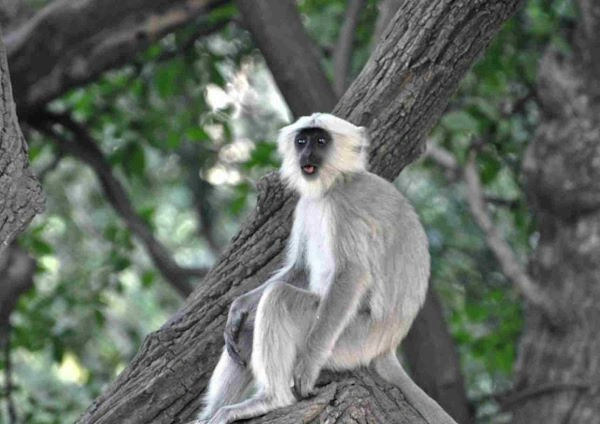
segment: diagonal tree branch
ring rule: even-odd
[[[333,56],[334,76],[334,86],[336,94],[341,97],[348,85],[348,80],[356,29],[359,23],[360,15],[366,5],[366,0],[349,0],[343,23],[341,27],[340,32]]]
[[[284,190],[277,176],[273,174],[261,180],[256,208],[219,262],[176,314],[160,329],[147,337],[133,361],[81,417],[78,423],[182,423],[194,416],[201,403],[200,396],[213,369],[223,344],[222,331],[230,302],[236,297],[260,284],[279,263],[279,257],[288,235],[295,202],[294,196]],[[480,55],[506,19],[512,15],[520,4],[519,0],[489,0],[485,2],[467,2],[456,0],[441,0],[434,2],[404,0],[382,40],[361,73],[334,109],[339,116],[368,127],[374,139],[370,159],[371,169],[389,179],[395,178],[401,170],[424,150],[424,137],[441,114],[461,79]],[[349,380],[347,378],[323,387],[323,393],[335,393],[329,397],[317,396],[283,412],[304,411],[292,421],[280,411],[252,421],[274,423],[336,421],[336,410],[351,423],[354,407],[342,401]],[[368,422],[422,422],[412,409],[382,399],[392,412],[383,407],[373,409]],[[362,398],[355,393],[353,399],[364,399],[372,393],[362,377],[352,381],[354,389],[362,392]],[[393,390],[381,389],[381,393],[392,394]]]
[[[204,268],[187,268],[179,266],[174,260],[168,250],[154,235],[148,226],[135,210],[127,194],[125,189],[113,174],[110,165],[85,127],[77,123],[69,115],[46,112],[39,115],[39,119],[30,122],[34,127],[52,139],[67,153],[79,159],[92,168],[100,182],[107,198],[115,210],[121,217],[127,226],[141,241],[153,262],[166,280],[184,297],[190,294],[193,288],[189,281],[192,278],[203,278],[208,271]],[[75,140],[70,139],[52,126],[55,122],[70,132]]]
[[[469,154],[464,171],[464,177],[467,188],[467,199],[473,216],[476,222],[485,234],[487,245],[493,253],[501,268],[504,275],[511,280],[527,301],[541,309],[552,323],[558,323],[559,312],[550,298],[530,277],[520,264],[513,250],[505,240],[498,233],[487,211],[479,175],[475,165],[476,153],[474,148]]]
[[[35,215],[43,210],[45,205],[45,198],[41,190],[41,186],[29,167],[27,154],[28,148],[17,119],[4,45],[0,35],[0,254],[25,227]]]
[[[124,65],[132,61],[136,54],[145,50],[148,46],[168,33],[195,20],[200,27],[208,25],[208,20],[201,20],[211,9],[228,2],[224,0],[88,0],[58,0],[52,2],[17,29],[6,36],[7,53],[12,73],[16,103],[22,117],[65,93],[69,89],[89,82],[97,78],[104,72]]]
[[[540,308],[553,323],[558,319],[556,308],[545,293],[538,287],[519,262],[513,250],[497,231],[487,210],[486,203],[475,161],[476,157],[475,149],[471,150],[463,170],[453,154],[442,147],[429,143],[427,150],[427,157],[455,176],[462,176],[467,186],[467,199],[471,213],[476,223],[484,233],[488,247],[495,257],[503,273],[515,286],[527,301]]]

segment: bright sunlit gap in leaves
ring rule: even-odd
[[[289,120],[289,111],[268,70],[253,61],[248,60],[234,73],[224,89],[214,84],[208,84],[205,93],[206,101],[214,112],[228,108],[233,108],[234,140],[219,151],[219,159],[221,163],[217,164],[206,172],[206,178],[212,185],[235,185],[241,182],[243,178],[238,169],[227,165],[233,165],[247,161],[255,145],[252,140],[240,134],[242,132],[236,120],[242,118],[244,113],[252,110],[262,105],[266,105],[278,114],[284,122]],[[203,129],[217,142],[223,138],[222,129],[218,125],[207,126]],[[260,79],[263,90],[259,92],[250,82],[249,77],[251,73],[254,80]]]

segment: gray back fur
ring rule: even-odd
[[[370,271],[369,278],[368,302],[376,320],[413,319],[424,302],[429,277],[430,263],[427,238],[419,219],[413,208],[400,192],[389,182],[369,172],[365,171],[347,176],[332,187],[326,196],[331,198],[336,243],[335,247],[336,266],[344,267],[346,263],[359,262]]]

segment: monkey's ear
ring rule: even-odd
[[[370,143],[370,137],[367,128],[363,126],[359,126],[361,127],[358,127],[360,133],[361,141],[361,147],[364,149],[368,148],[368,147]]]

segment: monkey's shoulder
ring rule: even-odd
[[[333,221],[338,233],[344,237],[367,240],[377,245],[381,244],[389,247],[405,240],[426,244],[426,238],[424,230],[417,214],[407,199],[399,192],[395,186],[386,180],[374,174],[367,172],[355,174],[331,192],[331,203],[333,207]]]
[[[334,204],[340,205],[340,207],[348,209],[353,209],[360,213],[362,211],[372,216],[387,215],[394,215],[402,214],[408,210],[412,212],[412,207],[407,200],[393,184],[375,174],[367,171],[353,174],[337,185],[331,194]]]

